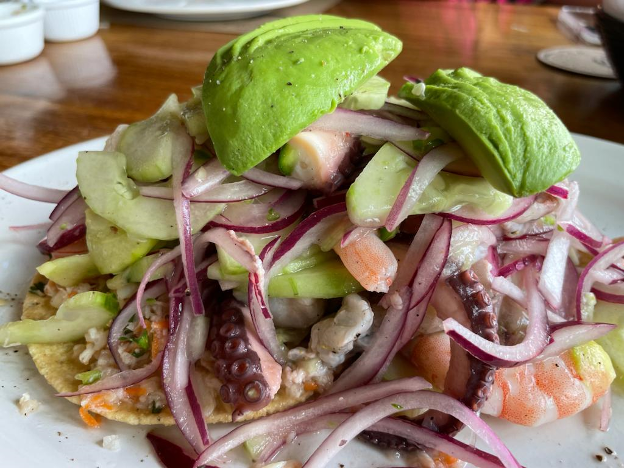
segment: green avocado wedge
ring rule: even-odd
[[[208,66],[203,83],[202,101],[209,133],[220,161],[232,174],[239,175],[267,158],[303,129],[323,115],[333,111],[339,103],[377,73],[399,54],[402,47],[401,41],[368,22],[323,15],[312,15],[288,18],[269,23],[232,41],[218,51]]]
[[[145,239],[168,240],[179,239],[173,201],[144,197],[139,194],[137,186],[126,174],[126,157],[118,152],[90,151],[80,153],[77,160],[77,180],[82,195],[86,203],[92,211],[122,229],[128,234]],[[223,210],[224,204],[194,203],[191,207],[191,218],[194,233],[200,229],[209,221]]]
[[[467,68],[462,68],[455,70],[437,70],[421,84],[408,83],[403,86],[399,95],[427,113],[459,143],[484,176],[496,189],[517,197],[522,197],[537,193],[562,180],[576,168],[580,161],[580,153],[568,130],[554,113],[540,98],[528,91],[512,85],[504,84],[491,77],[485,77]]]

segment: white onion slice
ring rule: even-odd
[[[254,183],[267,186],[292,190],[299,190],[303,185],[303,181],[290,177],[288,177],[261,170],[257,168],[252,168],[242,174],[242,177]]]

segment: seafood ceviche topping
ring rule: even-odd
[[[80,415],[88,426],[98,426],[101,416],[133,424],[176,424],[189,444],[187,451],[157,436],[148,435],[163,462],[220,467],[229,451],[244,443],[252,465],[268,466],[294,437],[309,432],[332,430],[309,458],[276,466],[324,467],[353,438],[410,454],[411,465],[432,466],[517,467],[521,465],[479,415],[489,414],[523,426],[535,426],[578,413],[605,395],[600,428],[608,427],[610,386],[624,366],[622,335],[615,331],[624,303],[624,244],[604,236],[577,208],[579,185],[567,179],[581,158],[568,130],[536,95],[465,68],[437,71],[425,80],[407,77],[397,97],[388,97],[389,83],[377,74],[401,51],[401,41],[367,22],[328,16],[303,16],[271,22],[222,46],[209,64],[203,83],[184,104],[173,94],[150,119],[116,128],[102,151],[80,152],[77,161],[77,186],[69,192],[27,185],[0,174],[0,188],[25,198],[55,204],[46,236],[37,248],[52,258],[38,267],[25,303],[22,320],[0,326],[2,346],[27,345],[36,365],[58,394],[80,405]],[[487,453],[454,437],[465,425],[490,447]],[[220,439],[210,435],[213,422],[242,422]]]

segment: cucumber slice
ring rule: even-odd
[[[127,157],[127,174],[135,180],[143,182],[154,182],[165,179],[172,175],[172,156],[180,145],[188,145],[188,137],[180,120],[180,107],[176,95],[171,95],[156,114],[146,120],[134,123],[128,126],[121,136],[117,149]]]
[[[383,225],[398,194],[416,163],[413,159],[404,153],[391,143],[387,143],[380,149],[347,191],[347,204],[349,216],[355,224],[376,227]],[[513,201],[512,197],[496,190],[483,178],[462,176],[445,172],[437,175],[421,196],[411,214],[420,214],[450,211],[464,205],[472,205],[492,215],[498,215],[508,209]]]
[[[160,254],[152,254],[140,259],[125,270],[123,274],[128,282],[140,283],[147,270],[156,259],[160,257]],[[172,264],[167,264],[157,269],[151,276],[150,281],[153,281],[164,278],[166,274],[170,272],[172,268]]]
[[[64,302],[55,315],[45,320],[24,320],[8,323],[0,326],[0,344],[5,347],[27,344],[41,344],[71,342],[81,339],[90,328],[97,328],[106,326],[118,313],[119,307],[117,300],[113,294],[94,291],[80,293]]]
[[[64,287],[74,286],[90,278],[96,277],[101,275],[99,270],[91,258],[90,254],[84,254],[64,257],[49,261],[37,267],[37,271],[48,279]]]
[[[381,108],[385,103],[390,86],[390,82],[381,77],[376,75],[364,83],[350,95],[346,97],[344,101],[340,103],[339,107],[352,110],[376,110]]]
[[[144,239],[128,234],[122,229],[90,210],[86,210],[86,240],[90,256],[97,267],[102,274],[113,273],[119,273],[145,255],[155,246],[158,241],[154,239]]]
[[[139,194],[135,183],[126,176],[126,157],[118,152],[104,152],[91,151],[79,153],[77,163],[77,178],[80,190],[86,203],[93,212],[113,223],[131,235],[147,239],[170,240],[179,238],[173,203],[169,200],[164,200],[144,197]],[[209,221],[223,210],[224,204],[197,203],[191,205],[191,212],[193,231],[199,230]]]

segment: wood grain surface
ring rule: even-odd
[[[201,83],[204,71],[213,53],[233,35],[174,29],[156,29],[113,24],[91,39],[68,44],[47,44],[41,56],[27,63],[0,68],[0,170],[64,146],[108,134],[119,124],[140,120],[152,114],[170,93],[177,93],[182,100],[190,97],[190,87]],[[346,0],[331,9],[328,13],[371,20],[403,40],[404,52],[381,73],[393,81],[395,92],[403,76],[407,74],[425,77],[437,68],[471,67],[483,73],[529,89],[545,100],[572,131],[624,143],[624,91],[617,81],[585,77],[556,70],[540,64],[536,58],[537,51],[543,48],[571,43],[555,28],[557,9],[553,7],[480,4],[458,4],[401,0]]]

